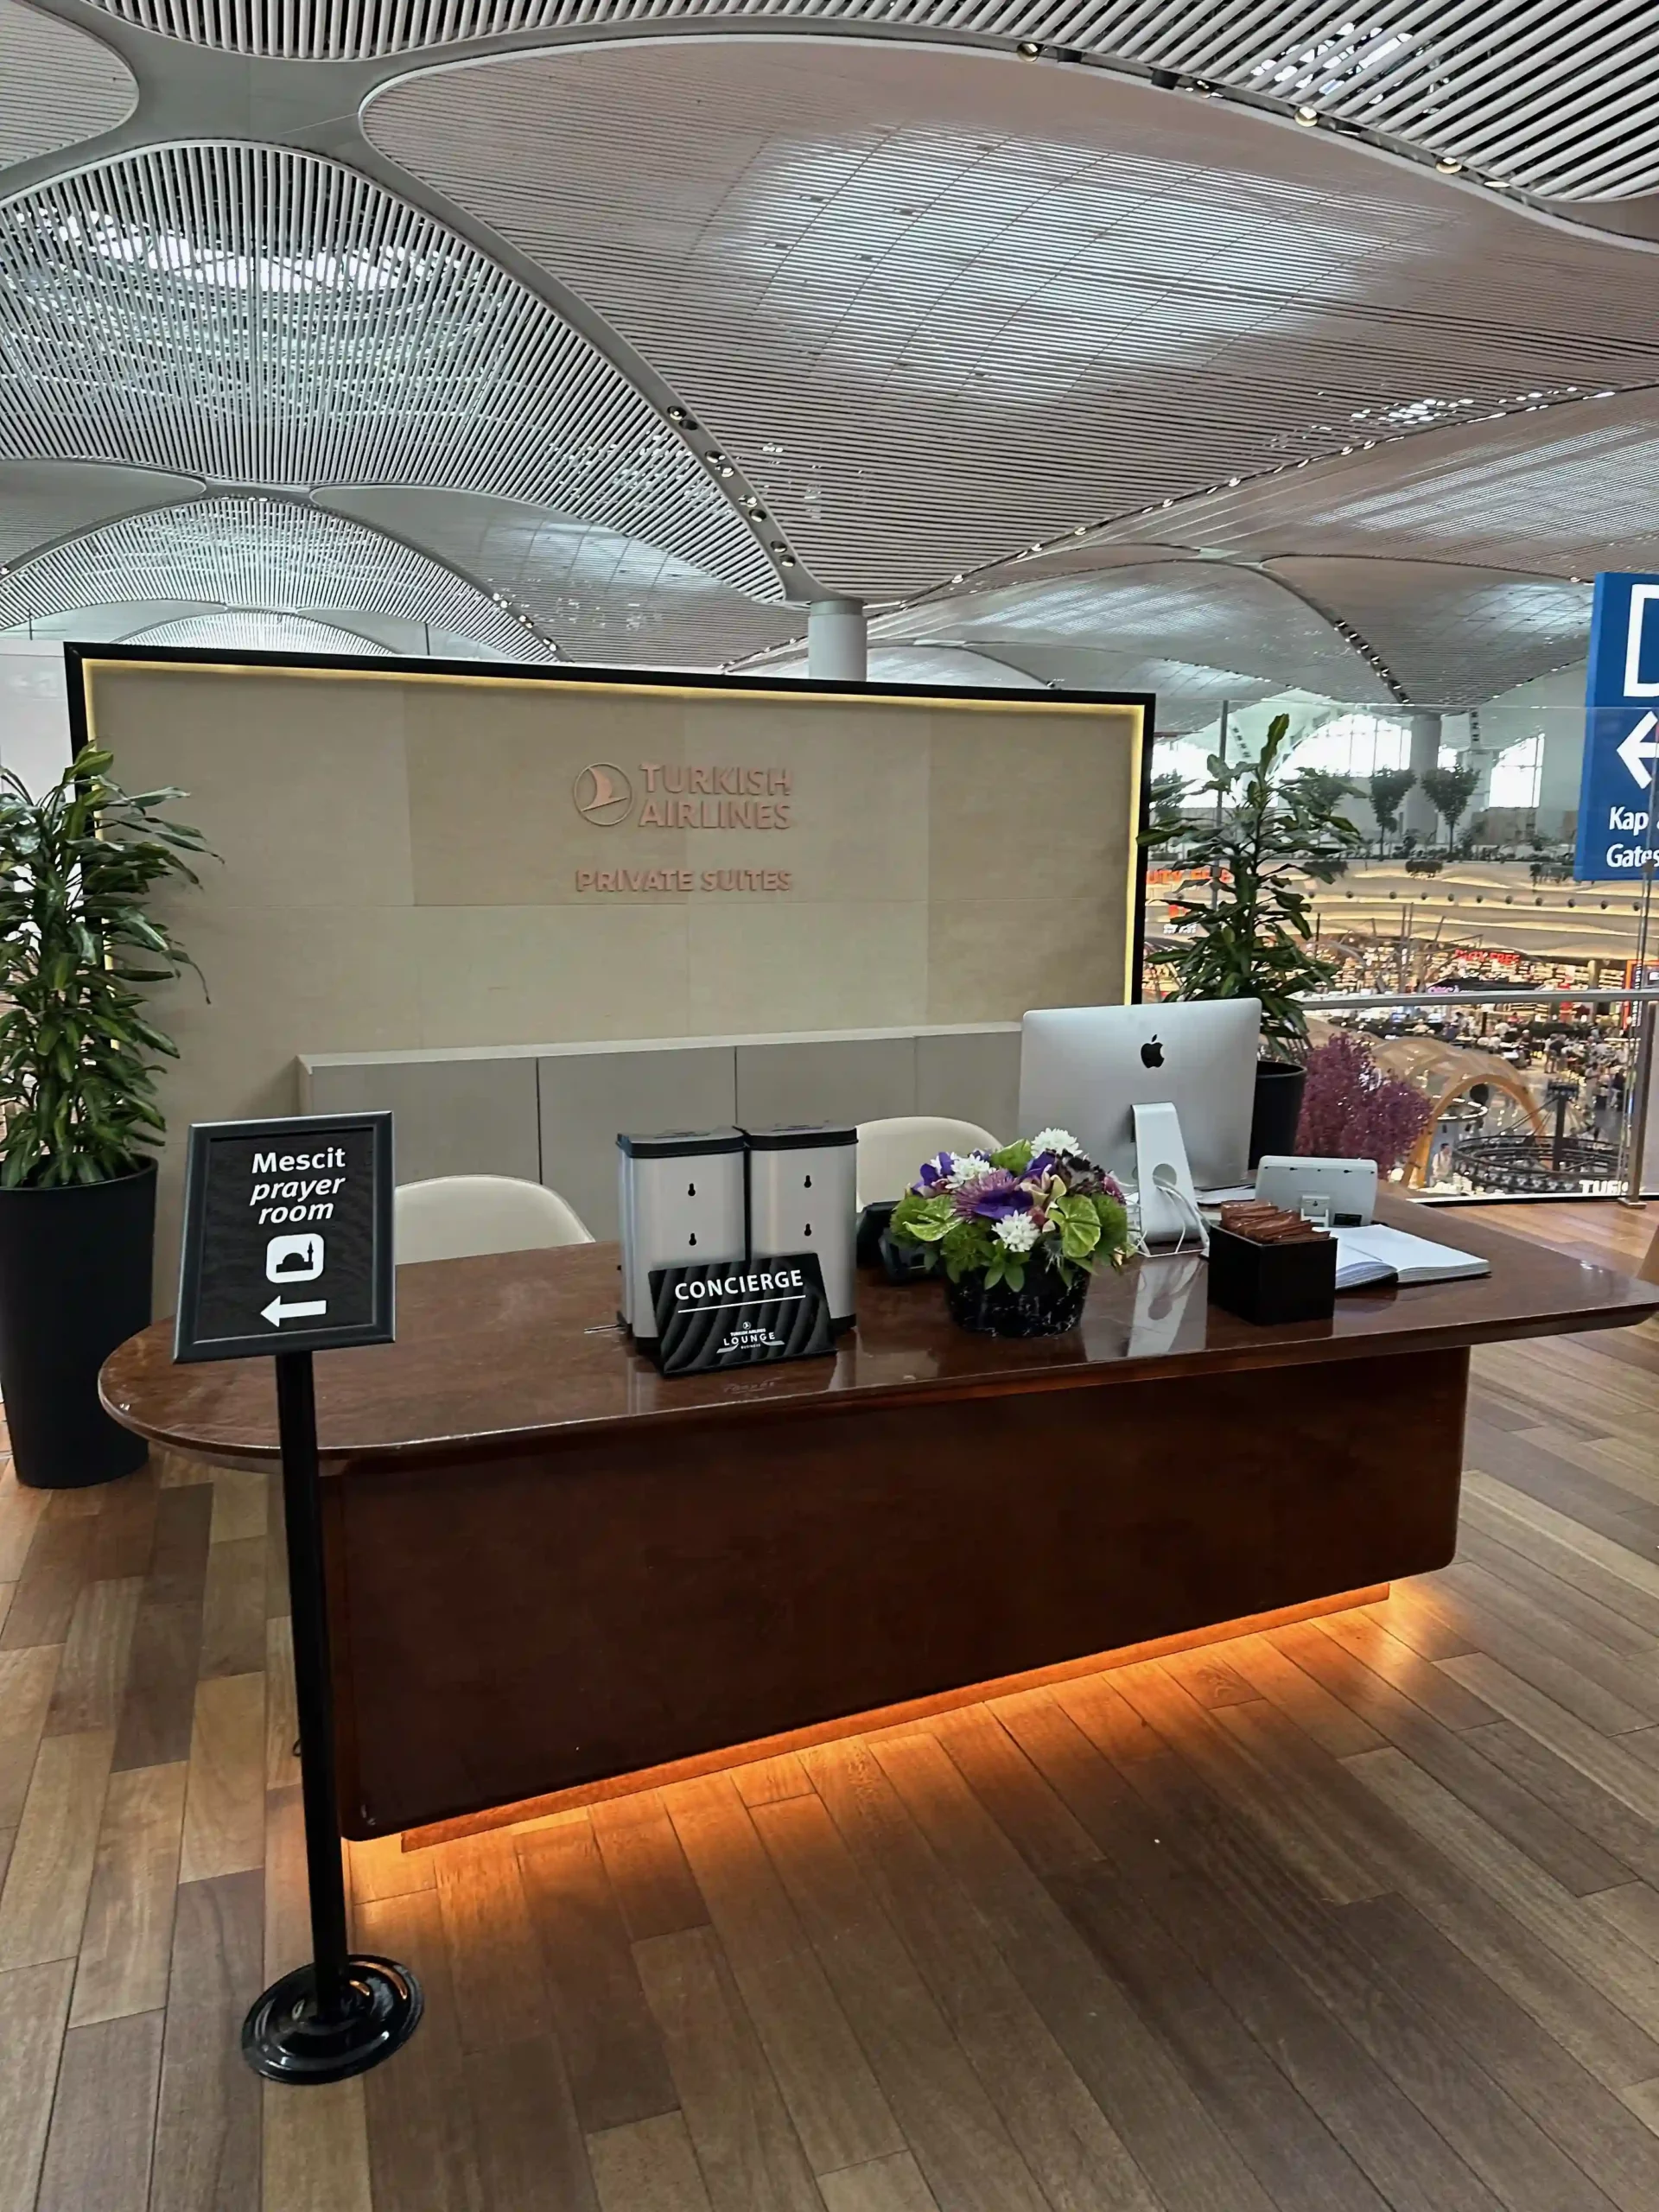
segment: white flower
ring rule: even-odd
[[[1051,1128],[1039,1132],[1031,1141],[1033,1158],[1036,1157],[1046,1152],[1082,1156],[1083,1148],[1075,1136],[1065,1128]]]
[[[997,1223],[995,1234],[1006,1248],[1014,1253],[1028,1252],[1037,1243],[1039,1233],[1035,1222],[1028,1212],[1007,1216]]]
[[[990,1160],[983,1154],[976,1152],[956,1155],[953,1171],[944,1180],[947,1187],[956,1190],[979,1180],[992,1172]]]

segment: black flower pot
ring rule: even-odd
[[[1088,1274],[1075,1269],[1069,1283],[1045,1257],[1027,1265],[1022,1289],[1015,1292],[1005,1281],[988,1287],[982,1274],[965,1274],[959,1282],[946,1281],[947,1303],[953,1319],[964,1329],[1003,1338],[1031,1338],[1061,1334],[1078,1325],[1090,1285]]]
[[[0,1188],[0,1383],[17,1478],[41,1489],[81,1487],[116,1479],[137,1471],[147,1459],[147,1443],[105,1414],[98,1394],[98,1372],[110,1352],[149,1322],[156,1173],[153,1160],[132,1173],[102,1183],[60,1188]]]
[[[1300,1064],[1269,1059],[1258,1062],[1255,1071],[1254,1102],[1248,1164],[1254,1168],[1264,1155],[1294,1155],[1306,1074]]]

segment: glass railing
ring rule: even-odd
[[[1421,1134],[1394,1172],[1395,1179],[1431,1200],[1604,1197],[1630,1200],[1659,1192],[1659,1097],[1656,1097],[1655,1047],[1659,1028],[1659,988],[1544,990],[1473,982],[1418,992],[1332,995],[1304,1001],[1313,1048],[1344,1033],[1360,1039],[1383,1075],[1411,1084],[1431,1103]]]

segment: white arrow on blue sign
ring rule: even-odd
[[[1659,718],[1650,710],[1644,714],[1618,747],[1618,753],[1630,776],[1642,790],[1649,789],[1652,780],[1652,772],[1647,764],[1659,758],[1659,739],[1656,739],[1655,733],[1659,730]]]
[[[1586,700],[1586,718],[1574,873],[1582,880],[1618,880],[1641,877],[1654,860],[1655,765],[1659,762],[1659,714],[1648,702],[1659,700],[1659,575],[1603,573],[1595,581]]]

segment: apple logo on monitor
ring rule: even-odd
[[[1148,1069],[1157,1069],[1163,1065],[1163,1046],[1155,1033],[1150,1039],[1141,1045],[1140,1056],[1143,1065]]]

